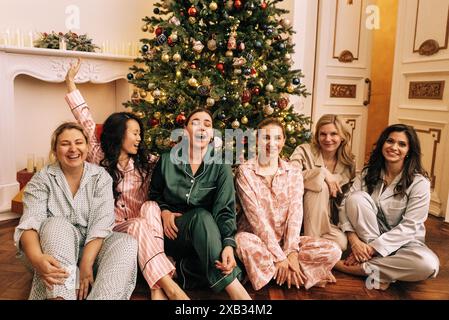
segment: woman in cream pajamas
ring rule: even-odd
[[[244,264],[251,282],[255,290],[259,290],[274,278],[279,285],[287,284],[289,288],[292,284],[298,288],[303,285],[307,289],[316,286],[323,286],[328,282],[335,282],[331,270],[336,262],[340,259],[341,251],[337,244],[329,240],[305,236],[300,238],[303,210],[302,206],[303,180],[301,171],[297,166],[293,166],[278,157],[285,143],[285,133],[283,127],[278,120],[268,118],[260,123],[258,127],[258,157],[240,165],[236,178],[237,193],[240,199],[244,213],[239,222],[238,232],[236,236],[238,256]]]
[[[396,124],[388,127],[382,132],[370,157],[369,162],[362,172],[362,177],[355,180],[348,197],[344,201],[340,209],[340,221],[342,230],[347,233],[353,251],[346,260],[337,262],[336,269],[352,274],[370,277],[371,284],[377,289],[386,289],[391,282],[399,281],[418,281],[437,276],[439,268],[439,259],[425,244],[425,222],[428,216],[430,201],[430,182],[421,163],[421,150],[419,140],[413,128],[402,124]]]
[[[82,128],[78,124],[68,122],[58,127],[53,134],[51,145],[52,155],[56,158],[56,162],[45,167],[35,175],[27,185],[24,194],[24,213],[15,231],[14,238],[17,248],[24,254],[35,270],[29,299],[109,299],[129,299],[135,287],[137,268],[137,245],[135,240],[129,235],[112,231],[114,220],[114,202],[112,194],[112,179],[104,169],[92,164],[85,162],[88,150],[88,139]],[[79,264],[79,281],[77,275],[77,264]]]
[[[355,174],[354,156],[351,151],[350,134],[340,118],[335,115],[323,115],[317,122],[312,144],[305,144],[298,146],[290,158],[291,162],[300,164],[304,178],[304,236],[320,237],[335,241],[344,252],[347,246],[347,239],[345,235],[338,227],[338,213],[331,210],[331,202],[342,196],[342,189],[349,189],[349,185]]]

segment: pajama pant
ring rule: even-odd
[[[387,283],[398,281],[409,281],[411,282],[424,280],[436,276],[439,270],[439,258],[423,243],[417,240],[407,244],[388,256],[384,257],[378,256],[361,265],[367,275],[373,278],[372,280]],[[350,195],[346,200],[345,207],[347,216],[359,238],[365,243],[369,243],[379,237],[382,233],[380,230],[377,218],[378,209],[375,203],[368,193],[361,191],[357,191]]]
[[[329,190],[327,183],[323,182],[322,190],[319,192],[309,190],[305,190],[303,201],[304,213],[304,219],[303,223],[304,229],[304,235],[314,237],[327,239],[336,242],[343,251],[345,251],[347,247],[347,237],[338,227],[331,223],[330,211]]]
[[[331,279],[331,270],[341,257],[341,250],[335,242],[329,240],[304,236],[300,238],[298,261],[307,279],[304,285],[307,290],[316,285],[322,286]],[[238,232],[236,236],[238,256],[245,266],[249,278],[255,290],[259,290],[271,281],[274,275],[276,270],[274,262],[276,262],[275,258],[269,251],[266,245],[257,235],[247,232]]]
[[[178,229],[177,237],[174,241],[165,237],[165,250],[167,255],[171,256],[176,260],[178,280],[183,289],[192,289],[197,287],[208,286],[215,292],[220,292],[231,283],[235,279],[242,276],[240,267],[235,267],[231,274],[224,276],[215,266],[215,260],[221,261],[222,243],[222,238],[216,222],[213,218],[211,213],[202,208],[196,208],[186,212],[180,217],[176,218],[175,222]],[[160,210],[155,208],[152,204],[152,214],[160,215]],[[158,229],[157,237],[164,237],[163,231],[162,227]],[[157,206],[155,202],[152,203]]]
[[[93,266],[95,276],[93,285],[87,299],[94,300],[122,300],[129,299],[135,287],[137,272],[136,258],[137,254],[137,245],[135,240],[126,234],[114,233],[105,239]],[[52,217],[44,221],[39,232],[40,243],[43,253],[53,256],[64,267],[72,267],[77,265],[81,257],[85,239],[85,228],[80,229],[71,224],[67,219],[60,217]],[[29,300],[40,300],[60,297],[66,300],[76,300],[76,288],[66,283],[62,285],[54,285],[52,290],[47,288],[36,271],[33,278]]]
[[[154,202],[147,201],[142,206],[140,212],[140,217],[127,220],[116,224],[113,231],[128,233],[137,240],[138,246],[138,263],[143,275],[152,290],[160,288],[157,283],[161,278],[167,275],[172,277],[175,270],[174,266],[167,257],[164,252],[164,244],[163,229],[161,219],[161,213],[158,205]]]

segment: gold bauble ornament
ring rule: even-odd
[[[209,9],[212,11],[216,11],[218,8],[218,4],[215,2],[211,2],[209,5]]]
[[[241,123],[246,125],[248,122],[248,118],[245,116],[244,115],[241,119]]]
[[[161,60],[166,63],[170,61],[170,57],[169,55],[165,53],[165,54],[162,55]]]
[[[295,89],[295,87],[291,84],[287,86],[287,90],[289,93],[293,93]]]
[[[291,54],[287,53],[286,53],[284,57],[284,59],[288,61],[289,60],[291,59]]]
[[[274,110],[271,106],[267,105],[266,105],[263,110],[263,111],[267,116],[268,114],[268,116],[273,114]]]
[[[147,32],[148,30],[148,25],[146,24],[142,26],[141,29],[143,32]]]
[[[240,126],[240,124],[238,120],[237,119],[233,121],[231,125],[233,129],[238,129]]]
[[[286,84],[286,80],[282,78],[279,78],[277,82],[280,87],[284,87]]]
[[[212,107],[215,103],[215,100],[212,98],[207,98],[206,103],[208,107]]]
[[[153,116],[155,119],[160,119],[161,117],[161,113],[158,111],[154,113]]]
[[[182,61],[181,60],[181,55],[179,53],[175,53],[173,56],[173,61],[178,62]]]
[[[217,48],[217,44],[215,39],[211,39],[207,42],[207,46],[210,51],[215,51]]]
[[[189,23],[191,24],[195,24],[196,22],[196,18],[192,16],[191,15],[188,19]]]
[[[147,96],[147,92],[143,90],[140,90],[139,94],[141,98],[145,99]]]
[[[196,87],[198,86],[198,82],[197,79],[196,79],[192,77],[192,79],[191,77],[188,81],[188,84],[192,87]]]
[[[155,30],[153,26],[149,26],[148,31],[148,32],[153,33]]]
[[[137,112],[135,112],[135,114],[139,119],[143,119],[145,115],[143,112],[139,111]]]
[[[151,144],[152,143],[152,139],[150,135],[146,140],[148,144]]]
[[[265,70],[266,72],[268,68],[267,67],[264,63],[260,68],[260,70],[264,72]]]
[[[154,89],[155,85],[155,84],[150,82],[149,84],[148,82],[148,89],[150,90]]]
[[[272,92],[274,89],[273,85],[270,83],[265,87],[265,88],[267,92]]]
[[[231,50],[227,50],[229,51],[226,51],[225,55],[227,56],[225,57],[233,57],[233,52]]]
[[[173,42],[177,42],[178,38],[177,32],[175,31],[170,35],[170,39],[171,38]]]
[[[293,137],[292,136],[289,140],[289,143],[293,145],[295,145],[297,142],[297,140]]]
[[[182,72],[178,70],[176,72],[176,77],[179,78],[182,76]]]
[[[290,124],[287,124],[285,128],[287,133],[290,134],[294,133],[294,126]]]

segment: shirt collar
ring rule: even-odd
[[[257,175],[260,175],[260,172],[261,168],[257,159],[257,157],[255,157],[245,162],[247,168],[254,171]],[[278,170],[277,170],[275,175],[279,175],[291,170],[292,166],[286,161],[280,158],[279,157],[278,164]]]

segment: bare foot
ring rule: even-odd
[[[354,275],[361,276],[365,276],[367,275],[360,264],[354,265],[349,266],[344,264],[344,260],[340,260],[335,264],[334,269],[335,269],[341,272]]]
[[[162,289],[166,297],[171,300],[190,300],[190,299],[178,284],[168,275],[167,275],[163,277],[157,282]]]

